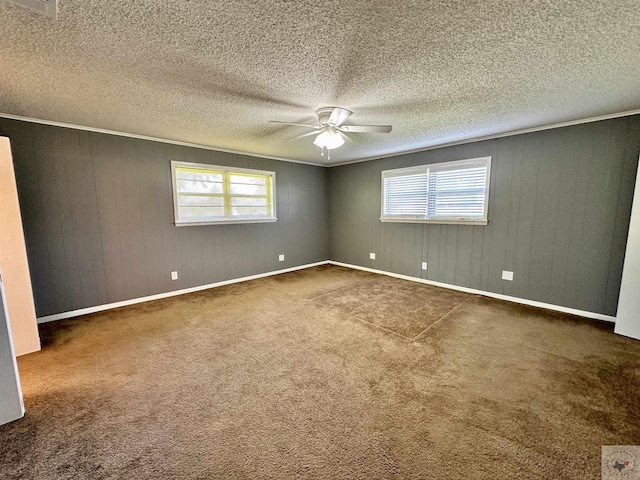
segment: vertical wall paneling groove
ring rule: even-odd
[[[512,173],[510,181],[510,191],[508,201],[509,205],[507,223],[506,242],[504,254],[503,270],[514,271],[516,256],[516,242],[518,230],[518,222],[520,206],[520,192],[522,184],[522,173],[523,167],[522,148],[523,136],[511,137],[509,144],[511,148],[502,150],[501,156],[506,154],[512,158]],[[513,283],[500,281],[502,288],[502,293],[513,296]]]
[[[531,255],[534,233],[534,225],[536,206],[536,199],[538,184],[540,137],[526,136],[524,144],[523,171],[523,182],[521,186],[520,208],[518,219],[518,234],[516,238],[516,259],[514,265],[514,274],[517,278],[514,284],[514,296],[526,298],[529,287],[529,278],[531,263]]]
[[[619,191],[622,169],[622,161],[611,162],[604,183],[604,192],[602,202],[603,207],[600,222],[601,228],[597,246],[596,273],[592,289],[593,301],[601,309],[605,309],[605,298],[607,289],[609,265],[611,261],[611,249],[615,228],[616,217],[614,213],[619,200]],[[621,124],[610,124],[611,131],[607,143],[606,158],[623,159],[625,144],[625,136],[627,125]]]
[[[509,212],[509,203],[511,188],[511,182],[513,166],[513,162],[499,162],[498,159],[513,152],[513,141],[503,142],[498,145],[497,157],[495,160],[495,185],[492,187],[495,193],[494,197],[503,198],[505,201],[492,205],[490,216],[492,224],[492,232],[493,236],[491,248],[489,256],[489,268],[491,272],[496,272],[504,270],[509,270],[505,266],[505,258]],[[498,293],[503,293],[503,282],[498,275],[489,275],[489,288]]]
[[[56,308],[61,308],[67,310],[73,310],[70,291],[69,276],[67,269],[65,253],[58,201],[57,184],[54,166],[56,153],[53,148],[52,141],[51,129],[41,129],[35,137],[38,167],[40,168],[39,175],[40,184],[45,210],[44,216],[46,228],[46,238],[51,240],[47,242],[52,269],[52,287],[55,293],[56,303]],[[18,185],[19,196],[21,196],[22,186]],[[23,212],[22,216],[28,216],[31,212]],[[44,152],[52,152],[45,157]],[[35,125],[31,130],[36,130]],[[36,291],[33,295],[37,297]]]
[[[627,235],[629,225],[631,204],[634,193],[634,186],[626,180],[631,177],[636,177],[638,165],[638,152],[640,152],[640,136],[636,134],[640,129],[640,116],[629,117],[629,122],[624,136],[626,140],[622,168],[613,238],[611,247],[609,271],[607,281],[607,289],[605,299],[605,309],[608,311],[617,309],[618,290],[620,285],[625,254]]]
[[[40,317],[234,279],[328,259],[327,173],[325,168],[79,130],[0,119],[0,131],[11,139],[37,313]],[[233,166],[276,171],[278,222],[266,224],[218,225],[174,227],[170,160]],[[170,271],[179,271],[179,280],[171,281]],[[285,253],[285,262],[278,262],[278,253]]]
[[[80,154],[83,173],[84,196],[87,210],[88,232],[91,248],[91,257],[96,285],[96,304],[104,304],[108,302],[108,297],[105,266],[103,251],[102,236],[100,222],[99,208],[97,200],[97,186],[96,181],[93,150],[90,133],[78,131],[81,154]]]
[[[16,144],[11,143],[13,149],[21,149],[28,152],[28,161],[14,164],[15,174],[18,183],[25,186],[25,199],[21,204],[24,229],[32,231],[37,238],[43,238],[47,235],[44,214],[43,200],[39,184],[39,171],[35,156],[36,152],[32,142],[26,142],[21,138],[16,140]],[[31,277],[34,290],[43,291],[43,295],[35,300],[36,310],[54,308],[56,304],[55,289],[45,289],[46,286],[51,284],[52,276],[48,245],[30,239],[25,237],[26,248],[30,254],[28,260],[30,265],[34,264],[39,266],[40,274],[37,278]],[[33,132],[29,129],[28,137],[32,136]],[[31,215],[25,216],[25,209]]]
[[[95,274],[91,259],[91,242],[88,233],[87,202],[71,202],[69,198],[80,198],[85,197],[84,180],[78,132],[68,130],[61,132],[60,140],[62,148],[61,157],[65,166],[64,171],[66,180],[64,189],[69,193],[65,200],[68,204],[70,223],[70,229],[69,236],[74,239],[74,256],[77,262],[78,280],[80,293],[78,297],[82,303],[95,303],[97,299],[97,288]]]
[[[571,220],[573,212],[573,206],[572,201],[576,186],[576,169],[580,168],[578,156],[571,153],[579,150],[579,144],[576,140],[577,136],[569,131],[559,150],[560,157],[564,159],[558,177],[560,186],[557,198],[556,217],[556,227],[553,232],[553,248],[551,254],[551,276],[548,285],[549,290],[548,297],[552,303],[561,303],[563,298],[563,290],[566,279],[567,259],[570,247]]]
[[[331,229],[331,260],[519,298],[615,316],[640,146],[640,116],[632,116],[460,145],[378,160],[334,167],[329,170]],[[492,155],[491,187],[489,199],[489,224],[486,226],[380,223],[380,171],[387,169],[477,157]],[[514,271],[513,282],[500,279],[502,270]],[[375,251],[378,256],[374,262],[368,259],[369,251]],[[428,261],[427,273],[420,270],[421,261]]]
[[[561,186],[560,181],[562,162],[562,130],[553,130],[547,139],[539,144],[538,169],[535,196],[535,208],[533,222],[533,231],[529,272],[528,293],[539,298],[549,298],[549,286],[551,279],[554,239],[557,228],[557,205]],[[535,266],[531,265],[535,262]]]
[[[606,163],[599,161],[606,139],[605,138],[589,152],[587,169],[588,173],[585,203],[582,216],[582,228],[577,279],[575,287],[576,302],[584,302],[592,292],[592,286],[594,279],[592,272],[594,272],[597,255],[597,245],[600,234],[600,221],[602,217],[603,204],[601,204],[603,189],[602,169],[606,169]]]

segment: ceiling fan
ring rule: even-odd
[[[314,131],[295,137],[299,138],[313,135],[317,135],[313,143],[322,149],[322,155],[327,151],[328,156],[330,150],[340,147],[345,143],[345,139],[350,139],[344,134],[353,132],[362,133],[388,133],[392,130],[392,126],[388,125],[345,125],[344,123],[352,113],[351,111],[340,107],[321,107],[316,110],[319,124],[307,124],[277,121],[273,120],[268,122],[288,125],[299,126],[313,129]]]

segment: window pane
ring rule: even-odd
[[[235,174],[230,174],[230,183],[233,184],[239,183],[242,184],[267,185],[268,176],[263,176]]]
[[[428,186],[426,173],[417,174],[385,178],[384,215],[420,215],[424,216],[426,213]]]
[[[241,184],[233,184],[233,182],[230,186],[230,195],[257,195],[266,196],[267,192],[267,188],[263,185]]]
[[[270,213],[267,207],[253,206],[233,206],[232,209],[232,216],[265,216]]]
[[[179,195],[179,206],[224,206],[224,197],[220,196],[207,196],[185,195]]]
[[[480,219],[484,217],[486,180],[487,168],[483,167],[460,168],[448,170],[439,170],[429,174],[429,188],[430,192],[428,218],[457,218]]]
[[[201,170],[189,169],[176,169],[176,179],[192,180],[201,181],[218,182],[222,183],[224,180],[222,172],[217,172],[213,171],[209,172]]]
[[[232,206],[262,206],[267,207],[267,197],[232,197],[231,202]]]
[[[183,220],[187,219],[194,220],[205,220],[212,217],[224,217],[225,212],[223,207],[210,207],[179,207],[180,218]]]
[[[224,191],[224,184],[219,182],[202,181],[188,180],[177,180],[177,189],[179,193],[203,193],[222,194]]]

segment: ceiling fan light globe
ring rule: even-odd
[[[326,148],[330,150],[342,146],[345,142],[344,138],[340,134],[336,132],[324,131],[317,136],[313,143],[321,148]]]

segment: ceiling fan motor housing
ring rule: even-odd
[[[329,123],[329,120],[333,112],[337,107],[330,106],[328,107],[322,107],[317,109],[316,112],[317,116],[321,125],[325,125]],[[352,112],[346,109],[342,108],[342,110],[349,112],[349,116]]]

